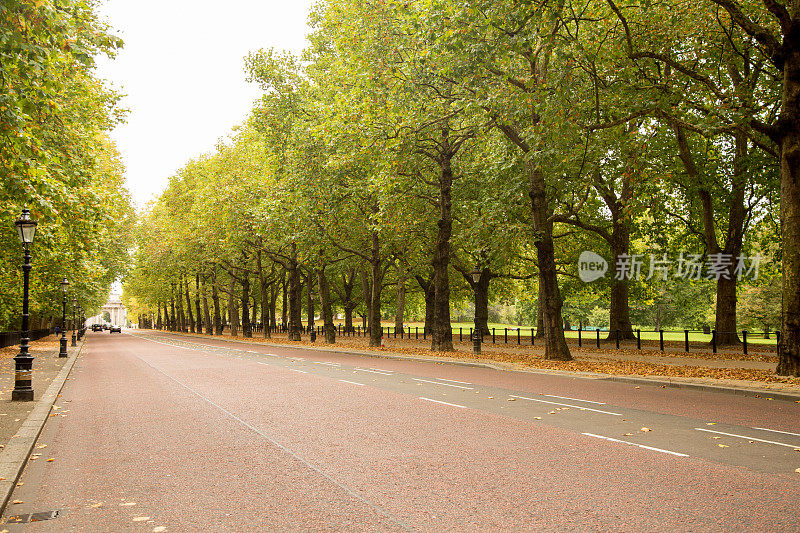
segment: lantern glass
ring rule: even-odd
[[[476,266],[474,270],[471,272],[472,278],[475,283],[479,283],[481,276],[481,270]]]
[[[25,244],[31,244],[34,239],[36,229],[38,222],[30,218],[30,211],[27,209],[23,209],[21,216],[15,223],[20,241]]]
[[[65,277],[61,283],[61,286],[64,293],[66,293],[70,284],[66,277]]]

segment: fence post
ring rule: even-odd
[[[504,343],[507,344],[507,339],[508,327],[504,328]]]
[[[716,334],[716,330],[712,330],[712,350],[715,355],[717,353]]]
[[[685,343],[685,351],[687,354],[690,350],[689,345],[689,330],[685,329],[684,331]]]
[[[616,349],[619,349],[620,347],[620,330],[616,330],[615,334],[616,336]]]
[[[745,330],[744,329],[742,333],[743,337],[743,353],[748,356],[747,334],[747,331]]]
[[[598,350],[600,347],[600,330],[598,329],[596,329],[596,343]]]
[[[660,343],[660,351],[664,352],[664,333],[663,329],[660,329],[659,331]]]
[[[415,326],[415,339],[418,339],[418,326]]]
[[[459,327],[459,341],[462,341],[462,327]]]
[[[640,350],[641,350],[641,330],[639,329],[637,329],[637,349]]]
[[[534,343],[535,337],[535,332],[533,326],[531,329],[531,344],[533,347]]]
[[[582,327],[583,326],[579,325],[578,334],[578,344],[580,348],[582,345]]]
[[[427,332],[425,327],[423,327],[423,340],[427,339],[426,338],[426,334]]]
[[[517,344],[520,345],[521,343],[521,328],[518,328],[517,331]]]

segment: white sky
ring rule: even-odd
[[[245,83],[244,58],[248,52],[270,47],[289,50],[299,54],[305,46],[306,22],[312,0],[228,0],[224,2],[177,0],[106,0],[99,10],[126,44],[113,61],[98,59],[98,74],[127,96],[122,105],[130,111],[126,122],[111,133],[125,161],[128,187],[139,208],[165,188],[168,179],[190,159],[213,149],[218,140],[227,136],[231,128],[243,120],[260,93],[256,85]]]

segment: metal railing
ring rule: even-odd
[[[13,332],[0,332],[0,348],[17,345],[21,343],[21,332],[17,331]],[[29,339],[32,341],[38,340],[47,336],[51,333],[51,329],[38,329],[29,331]]]

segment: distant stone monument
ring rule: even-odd
[[[121,294],[112,290],[110,294],[107,302],[101,309],[101,313],[87,319],[87,325],[98,324],[103,324],[103,312],[108,312],[110,317],[110,324],[112,325],[127,326],[127,310],[121,300]]]

